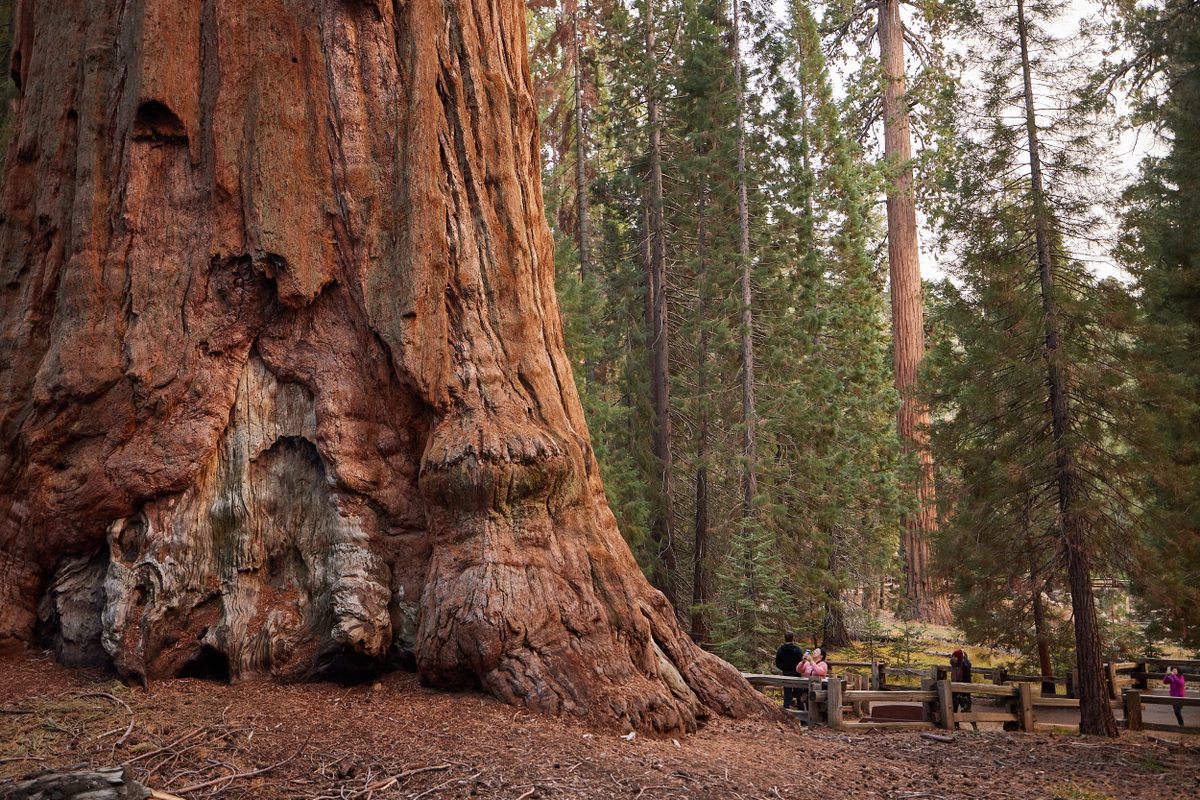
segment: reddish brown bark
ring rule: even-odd
[[[766,707],[730,666],[698,649],[679,628],[665,597],[645,583],[607,507],[562,341],[549,236],[541,208],[535,110],[531,97],[522,4],[431,0],[294,3],[145,2],[134,6],[26,2],[18,10],[14,64],[21,88],[0,233],[0,641],[29,641],[38,625],[68,661],[107,653],[127,676],[149,678],[217,664],[236,677],[256,673],[291,678],[410,660],[432,686],[478,686],[513,703],[642,729],[689,730],[710,712],[741,716]]]
[[[923,295],[920,271],[909,118],[905,95],[904,42],[899,0],[880,0],[878,32],[884,84],[883,105],[886,157],[894,175],[886,198],[895,384],[900,397],[897,425],[902,451],[917,461],[915,484],[909,487],[917,508],[904,516],[901,548],[905,563],[905,601],[908,613],[916,619],[942,624],[950,621],[949,607],[943,591],[931,580],[929,539],[937,528],[933,462],[928,440],[929,410],[916,394],[919,367],[924,355]]]

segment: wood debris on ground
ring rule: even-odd
[[[102,673],[63,669],[47,657],[26,655],[0,662],[7,690],[0,702],[0,797],[24,775],[67,768],[123,770],[161,798],[253,800],[437,800],[472,797],[529,800],[544,798],[731,798],[875,798],[879,800],[994,798],[1040,800],[1078,789],[1077,796],[1147,800],[1200,796],[1200,748],[1166,734],[1128,734],[1113,742],[1052,734],[960,732],[934,743],[914,732],[854,737],[757,721],[718,720],[682,739],[622,736],[520,711],[480,694],[438,692],[423,688],[412,674],[394,673],[371,685],[241,683],[233,686],[191,679],[153,682],[147,690],[127,688]]]

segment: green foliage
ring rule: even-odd
[[[729,0],[655,0],[657,47],[646,53],[645,0],[537,0],[529,10],[534,76],[541,109],[545,207],[557,246],[558,287],[568,350],[611,506],[647,573],[663,555],[649,543],[651,517],[666,492],[672,495],[677,611],[740,667],[762,666],[786,626],[817,642],[837,641],[850,621],[877,625],[848,599],[895,574],[905,473],[896,440],[886,301],[885,239],[876,208],[892,164],[875,163],[880,78],[873,34],[876,6],[857,0],[742,5],[759,480],[752,525],[741,514],[742,435],[736,104]],[[1036,76],[1042,96],[1039,111],[1064,365],[1074,408],[1069,444],[1077,454],[1086,531],[1101,577],[1132,578],[1141,603],[1131,619],[1108,621],[1110,642],[1146,652],[1157,634],[1200,636],[1200,500],[1197,247],[1200,206],[1200,55],[1193,2],[1165,0],[1155,4],[1116,2],[1116,33],[1130,58],[1102,77],[1131,91],[1138,121],[1157,126],[1168,144],[1127,197],[1122,253],[1138,280],[1135,288],[1097,279],[1090,268],[1110,171],[1093,122],[1099,95],[1066,91],[1087,84],[1072,54],[1091,45],[1085,35],[1058,36],[1057,2],[1029,4]],[[935,555],[957,595],[956,618],[970,639],[1034,654],[1032,599],[1041,599],[1053,660],[1064,665],[1072,645],[1054,482],[1053,438],[1047,421],[1045,334],[1031,224],[1036,204],[1028,176],[1011,3],[921,0],[905,4],[919,201],[939,224],[951,278],[931,287],[925,392],[931,404],[943,529]],[[670,356],[671,474],[663,483],[651,451],[646,261],[648,130],[646,97],[660,97]],[[575,78],[571,13],[580,21],[590,265],[582,278],[577,250]],[[835,97],[826,52],[846,78]],[[698,535],[707,535],[707,554],[699,559]],[[1151,635],[1135,633],[1145,618]]]
[[[1145,481],[1146,509],[1134,578],[1152,634],[1173,636],[1194,645],[1200,643],[1200,365],[1195,354],[1200,351],[1200,105],[1200,12],[1193,1],[1170,0],[1150,5],[1120,4],[1119,31],[1131,57],[1114,67],[1110,79],[1124,79],[1137,104],[1135,117],[1159,133],[1166,153],[1146,158],[1139,181],[1125,193],[1125,233],[1121,253],[1136,277],[1140,303],[1135,367],[1141,398],[1139,427],[1134,446]]]
[[[886,631],[878,616],[874,614],[866,614],[863,620],[860,632],[862,651],[866,659],[872,661],[881,660],[883,655],[882,643],[885,637]]]
[[[608,492],[623,531],[647,573],[660,555],[649,546],[648,525],[659,491],[672,491],[677,571],[671,582],[679,598],[697,598],[693,611],[723,654],[747,667],[773,652],[781,627],[794,627],[819,641],[844,624],[846,591],[886,575],[894,563],[899,502],[895,478],[894,398],[888,362],[883,274],[871,243],[880,233],[872,211],[874,184],[857,145],[844,134],[844,111],[833,99],[815,22],[805,4],[796,3],[785,21],[749,4],[743,16],[743,49],[747,54],[747,154],[754,300],[759,489],[753,525],[741,517],[740,270],[736,182],[736,117],[729,9],[727,0],[675,0],[655,3],[659,50],[645,54],[642,5],[599,1],[586,6],[589,80],[595,91],[589,113],[592,270],[579,280],[574,238],[571,136],[564,133],[563,94],[569,88],[562,28],[568,5],[540,2],[530,12],[535,77],[542,101],[545,205],[559,245],[558,280],[567,344]],[[644,251],[647,132],[643,99],[653,88],[661,103],[668,286],[672,470],[669,486],[660,486],[651,453]],[[696,530],[703,523],[708,536],[708,557],[695,564]]]
[[[909,620],[901,620],[897,628],[890,649],[891,661],[895,664],[907,667],[914,665],[917,661],[917,656],[923,651],[923,640],[927,632],[924,626]]]
[[[1035,237],[1040,209],[1046,210],[1058,362],[1067,380],[1070,408],[1066,446],[1076,478],[1070,489],[1098,575],[1117,577],[1128,567],[1120,544],[1130,539],[1134,508],[1128,453],[1134,403],[1127,367],[1129,297],[1120,283],[1099,281],[1086,266],[1090,231],[1096,229],[1095,202],[1104,196],[1094,169],[1101,161],[1088,101],[1063,89],[1083,83],[1050,30],[1055,20],[1055,7],[1031,6],[1029,17],[1036,85],[1041,157],[1048,192],[1040,197],[1034,190],[1026,136],[1016,19],[1007,4],[983,4],[967,35],[979,57],[980,86],[965,95],[952,206],[943,209],[944,245],[958,255],[949,279],[932,288],[932,344],[924,381],[935,420],[932,435],[944,524],[937,546],[938,561],[957,593],[955,619],[971,639],[1035,653],[1033,602],[1036,597],[1045,608],[1043,635],[1055,653],[1071,646],[1070,610],[1061,527],[1063,481],[1047,388],[1046,304]]]

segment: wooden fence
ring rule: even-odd
[[[1042,693],[1043,676],[1018,676],[1034,680],[1012,680],[1015,676],[993,670],[987,670],[994,683],[959,683],[944,678],[937,668],[925,673],[920,690],[886,687],[887,671],[881,662],[829,662],[832,668],[871,669],[869,681],[853,673],[832,676],[826,681],[811,678],[743,673],[748,682],[760,690],[790,688],[803,695],[803,707],[791,712],[801,721],[812,726],[823,725],[842,730],[870,729],[887,730],[956,729],[959,724],[1002,723],[1005,729],[1027,731],[1078,728],[1078,725],[1037,721],[1037,708],[1079,708],[1079,699]],[[1124,711],[1125,719],[1118,723],[1132,730],[1162,730],[1200,734],[1200,727],[1171,725],[1144,721],[1142,711],[1144,705],[1168,705],[1200,708],[1200,698],[1178,698],[1148,694],[1131,685],[1122,687],[1120,698],[1109,697],[1111,708]],[[848,721],[847,716],[869,717],[873,703],[920,704],[920,720],[898,721]],[[1110,689],[1137,680],[1141,671],[1143,681],[1157,674],[1146,670],[1146,662],[1106,665]],[[970,710],[955,710],[954,696],[971,696]],[[975,698],[981,701],[976,711]]]
[[[1200,660],[1160,659],[1143,659],[1139,661],[1109,662],[1104,664],[1106,687],[1111,701],[1119,699],[1126,688],[1148,689],[1148,680],[1161,681],[1168,666],[1178,666],[1189,681],[1200,682]],[[1021,683],[1041,683],[1043,695],[1056,694],[1058,685],[1063,686],[1066,698],[1075,698],[1076,671],[1072,670],[1064,675],[1044,675],[1009,672],[1006,667],[977,667],[972,669],[973,675],[995,685],[1005,685]],[[889,688],[888,677],[931,678],[934,682],[949,678],[950,668],[947,664],[923,668],[908,668],[888,667],[885,661],[863,662],[831,662],[831,668],[845,666],[864,667],[870,670],[870,689]]]

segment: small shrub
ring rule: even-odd
[[[1110,795],[1103,793],[1091,788],[1070,783],[1052,787],[1053,800],[1115,800]]]
[[[925,627],[913,621],[903,620],[896,631],[896,637],[891,647],[891,654],[894,661],[905,667],[912,666],[916,660],[916,656],[922,649],[922,640],[927,632]]]

